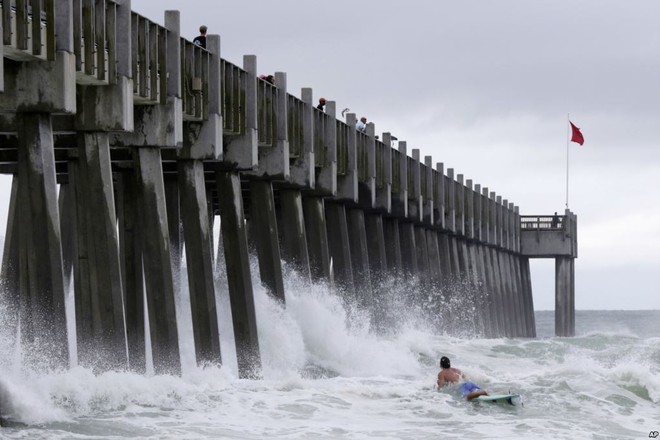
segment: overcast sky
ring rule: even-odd
[[[429,156],[519,205],[524,215],[562,213],[566,202],[567,113],[584,134],[585,146],[570,143],[569,208],[578,215],[579,257],[576,263],[576,308],[581,309],[660,309],[660,2],[656,0],[406,0],[332,0],[225,1],[221,0],[133,0],[133,10],[162,25],[164,9],[180,9],[182,35],[192,41],[200,24],[206,24],[211,34],[221,34],[222,57],[241,66],[244,53],[257,55],[259,73],[287,72],[289,92],[300,97],[300,87],[313,87],[315,96],[337,101],[338,110],[346,108],[376,124],[376,133],[388,131]],[[554,309],[554,267],[552,260],[532,261],[535,309]],[[2,179],[4,189],[10,180]]]

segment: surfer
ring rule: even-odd
[[[476,384],[467,380],[462,371],[456,368],[451,367],[450,359],[444,355],[440,361],[441,370],[438,374],[437,383],[438,388],[441,388],[449,383],[458,383],[462,382],[459,388],[463,396],[469,401],[481,395],[489,395],[486,391],[482,389]]]

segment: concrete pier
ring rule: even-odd
[[[225,263],[240,378],[260,378],[261,362],[248,244],[256,251],[262,285],[283,305],[286,297],[282,266],[295,268],[305,282],[326,282],[376,319],[387,316],[382,309],[390,300],[419,308],[432,317],[438,331],[463,331],[469,325],[476,335],[491,337],[534,337],[535,329],[529,258],[556,259],[556,334],[569,337],[575,330],[575,259],[577,255],[577,217],[568,210],[560,216],[520,216],[518,206],[440,163],[412,148],[389,132],[377,137],[373,123],[358,131],[355,112],[346,111],[338,121],[337,103],[330,101],[318,109],[311,87],[302,89],[300,99],[287,89],[287,73],[275,72],[273,84],[258,77],[257,57],[245,54],[240,67],[221,57],[220,36],[208,35],[205,49],[181,36],[179,11],[165,11],[162,25],[131,11],[131,0],[59,1],[23,1],[19,8],[4,8],[2,16],[3,39],[0,84],[0,172],[13,177],[1,273],[2,301],[9,315],[1,324],[15,334],[20,319],[24,355],[45,368],[65,368],[70,362],[64,302],[66,289],[73,288],[78,362],[99,372],[122,369],[146,373],[149,338],[155,374],[180,374],[181,365],[175,297],[189,292],[197,364],[222,364],[213,264]],[[219,213],[221,234],[217,256],[213,254],[213,221]],[[188,287],[179,285],[185,248]],[[49,346],[47,359],[40,358],[41,346]],[[418,289],[412,296],[401,282]]]

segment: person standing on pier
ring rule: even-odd
[[[319,99],[319,103],[316,108],[321,111],[325,111],[326,99],[322,97]]]
[[[552,218],[551,224],[551,228],[553,229],[558,228],[560,220],[559,219],[557,212],[555,212]]]
[[[365,133],[366,132],[366,128],[367,118],[363,116],[356,124],[356,129],[361,132]]]
[[[201,47],[205,49],[206,47],[206,41],[207,27],[206,25],[202,25],[199,29],[200,35],[194,38],[193,41],[194,44]]]

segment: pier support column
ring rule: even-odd
[[[486,326],[485,322],[487,318],[488,311],[485,306],[485,303],[483,299],[483,285],[478,254],[478,246],[473,242],[468,242],[467,245],[468,265],[469,279],[469,286],[473,300],[473,304],[476,312],[475,315],[475,331],[477,336],[483,337],[486,332]]]
[[[506,267],[504,253],[498,248],[493,248],[494,256],[494,263],[496,266],[496,277],[499,293],[499,308],[502,319],[504,332],[504,336],[509,337],[514,337],[515,329],[512,297],[510,293],[508,279],[508,273]]]
[[[513,282],[513,291],[515,296],[516,308],[516,314],[517,318],[516,322],[517,326],[517,337],[527,337],[527,324],[526,326],[527,313],[525,305],[526,298],[524,296],[524,292],[522,288],[522,280],[519,262],[517,256],[513,254],[508,254]]]
[[[525,300],[526,330],[526,336],[532,338],[536,337],[536,328],[534,310],[529,261],[529,258],[521,256],[520,255],[519,260],[521,274],[523,295]]]
[[[489,293],[489,306],[491,317],[494,322],[495,333],[492,336],[496,338],[505,336],[505,324],[502,310],[498,264],[497,257],[495,249],[489,246],[485,246],[484,249],[485,263],[488,275]]]
[[[303,206],[305,221],[305,225],[309,254],[311,278],[314,282],[323,281],[328,282],[330,279],[330,258],[327,229],[324,202],[322,197],[309,196],[303,198]]]
[[[216,172],[216,180],[218,189],[222,236],[235,340],[239,374],[239,378],[261,378],[261,362],[252,282],[251,278],[246,229],[245,224],[240,179],[238,173],[232,172]]]
[[[438,237],[438,241],[440,258],[440,267],[442,282],[444,288],[448,288],[452,285],[453,277],[451,259],[451,255],[449,238],[448,234],[444,233],[440,233]]]
[[[441,267],[439,249],[438,236],[436,231],[430,229],[425,231],[428,251],[429,273],[432,282],[432,286],[436,289],[441,286]]]
[[[460,283],[464,275],[465,274],[461,271],[459,250],[457,237],[454,235],[448,235],[449,255],[449,261],[454,284],[455,283]]]
[[[68,184],[60,184],[60,189],[58,198],[58,202],[60,217],[60,226],[62,246],[64,282],[65,292],[68,292],[71,284],[73,266],[76,259],[76,213],[74,189]]]
[[[15,336],[17,332],[20,291],[19,262],[19,204],[18,195],[19,180],[18,176],[14,173],[12,181],[6,229],[0,278],[0,297],[7,308],[7,314],[3,324],[8,329],[8,333]]]
[[[174,289],[177,295],[181,292],[180,277],[181,279],[181,263],[183,250],[182,229],[182,223],[180,197],[180,193],[178,179],[178,175],[173,175],[169,174],[164,176],[164,185],[168,227],[169,233],[170,255],[172,266]]]
[[[381,282],[388,271],[388,267],[386,255],[386,249],[384,228],[382,215],[378,214],[365,214],[365,227],[368,233],[366,234],[369,264],[372,286],[376,291],[379,287]]]
[[[141,375],[146,372],[145,344],[144,297],[144,274],[142,262],[142,235],[140,231],[140,200],[136,170],[123,170],[120,176],[117,202],[119,227],[120,251],[120,260],[122,264],[122,273],[127,341],[130,370]]]
[[[75,293],[78,358],[80,364],[93,367],[102,371],[126,368],[128,364],[126,349],[122,279],[119,258],[119,245],[116,223],[117,216],[115,207],[108,135],[102,132],[92,132],[78,135],[78,159],[69,163],[72,171],[70,176],[76,197],[77,227],[77,260],[74,265],[75,273]]]
[[[29,344],[39,341],[42,347],[48,347],[48,359],[41,359],[51,367],[65,367],[69,361],[68,343],[64,302],[65,298],[59,215],[57,200],[53,136],[50,113],[24,113],[19,116],[19,134],[20,144],[18,154],[19,200],[21,201],[19,209],[20,229],[19,256],[21,293],[21,329],[23,340]]]
[[[519,321],[520,320],[518,299],[515,288],[515,282],[510,261],[510,254],[505,251],[500,251],[500,258],[502,266],[503,277],[506,294],[507,313],[508,319],[511,324],[510,337],[519,337],[518,329]]]
[[[156,147],[139,147],[137,151],[139,175],[140,216],[142,223],[141,231],[143,240],[143,262],[154,370],[158,374],[180,374],[181,368],[178,340],[178,332],[175,309],[174,286],[170,252],[170,243],[160,149]]]
[[[338,203],[326,203],[326,220],[330,255],[332,260],[332,266],[334,274],[334,282],[343,289],[350,295],[354,295],[355,290],[348,227],[345,205]]]
[[[574,315],[575,311],[574,294],[574,259],[570,257],[557,257],[555,261],[555,332],[556,336],[569,337],[575,335],[575,330]]]
[[[418,272],[420,276],[420,279],[425,286],[430,286],[432,278],[429,267],[429,262],[428,245],[426,239],[426,232],[424,228],[420,226],[415,226],[414,229]]]
[[[302,198],[300,190],[290,189],[281,189],[280,194],[281,219],[283,236],[283,257],[307,281],[311,281],[309,259],[307,247],[307,242],[302,204]]]
[[[208,362],[221,364],[221,357],[213,272],[213,255],[210,236],[210,231],[203,165],[202,161],[196,160],[178,160],[178,179],[185,243],[189,290],[196,358],[198,364]]]
[[[491,303],[489,275],[488,270],[485,253],[485,246],[480,243],[476,243],[476,254],[478,271],[478,275],[480,283],[480,290],[481,300],[484,316],[484,337],[489,338],[495,337],[496,332],[495,328],[496,324],[491,307]]]
[[[263,180],[251,180],[250,185],[251,207],[251,229],[253,233],[259,262],[260,278],[269,293],[284,304],[285,298],[278,230],[273,190],[271,181]]]
[[[400,223],[400,231],[401,237],[400,237],[403,271],[406,278],[410,280],[414,279],[418,274],[417,253],[415,239],[414,227],[413,223],[408,222]]]
[[[399,220],[396,218],[384,218],[384,225],[386,260],[389,272],[392,273],[396,277],[402,276],[403,269],[400,239]]]
[[[507,264],[506,253],[498,248],[496,251],[500,272],[501,297],[503,306],[503,315],[505,323],[506,336],[512,338],[516,336],[516,310],[515,299],[511,287],[511,282],[509,269]]]
[[[356,291],[356,298],[359,305],[364,308],[369,308],[372,304],[372,290],[366,232],[365,224],[364,211],[360,209],[348,209],[348,218],[349,240],[351,248],[351,258],[354,276],[354,280]]]

